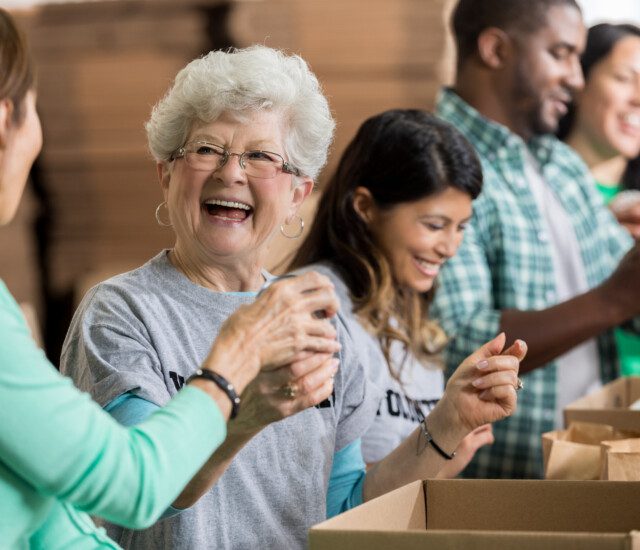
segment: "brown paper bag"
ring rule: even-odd
[[[604,440],[611,442],[629,437],[628,433],[619,431],[608,425],[582,422],[575,422],[570,425],[569,429],[545,433],[542,437],[545,478],[550,479],[575,480],[596,480],[601,478],[603,467],[603,454],[600,443]]]
[[[602,467],[600,449],[599,445],[591,445],[576,443],[566,440],[567,430],[543,433],[543,452],[545,479],[580,480],[591,480],[599,478]]]
[[[601,479],[615,481],[640,481],[640,438],[631,438],[622,440],[610,441],[603,441],[601,445],[602,470],[601,475]]]

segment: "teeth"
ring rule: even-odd
[[[628,124],[640,128],[640,114],[632,113],[631,114],[627,114],[623,116],[623,120]]]
[[[423,267],[426,269],[433,270],[439,270],[440,267],[439,264],[433,264],[435,263],[428,262],[419,258],[416,258],[417,262]]]
[[[252,209],[248,204],[232,201],[228,201],[216,199],[205,200],[205,204],[210,205],[217,205],[229,208],[233,208],[242,209],[248,211]]]

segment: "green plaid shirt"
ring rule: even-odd
[[[457,255],[447,262],[438,279],[438,290],[431,312],[452,339],[445,352],[448,374],[452,372],[463,359],[499,332],[500,312],[505,309],[543,310],[557,303],[554,273],[550,248],[543,226],[543,218],[525,178],[525,146],[538,161],[542,177],[551,187],[569,215],[578,240],[589,286],[595,287],[610,275],[633,241],[605,207],[587,168],[574,151],[551,135],[535,137],[527,144],[505,127],[485,118],[450,90],[444,90],[438,99],[437,114],[451,123],[467,137],[476,148],[482,163],[484,178],[483,192],[474,203],[474,214]],[[480,449],[463,474],[467,477],[492,478],[542,478],[541,433],[554,429],[556,398],[556,364],[552,362],[523,376],[525,388],[519,395],[518,409],[514,415],[494,425],[495,444]],[[617,356],[612,333],[608,332],[598,337],[602,381],[607,382],[618,376]]]

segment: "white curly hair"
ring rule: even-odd
[[[150,119],[145,125],[150,150],[156,161],[167,161],[185,142],[195,122],[208,123],[214,121],[225,111],[240,116],[244,113],[263,110],[277,110],[281,112],[287,129],[284,146],[289,162],[305,175],[315,179],[326,162],[335,127],[335,122],[318,80],[301,57],[263,46],[256,46],[228,51],[213,51],[191,62],[178,73],[172,86],[164,97],[153,108]]]

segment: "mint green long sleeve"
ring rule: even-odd
[[[226,425],[220,410],[206,394],[196,388],[186,387],[165,407],[136,427],[124,428],[56,371],[33,342],[18,306],[0,280],[0,549],[117,548],[103,533],[92,524],[86,512],[132,528],[143,528],[153,523],[165,510],[223,440],[226,434]]]

